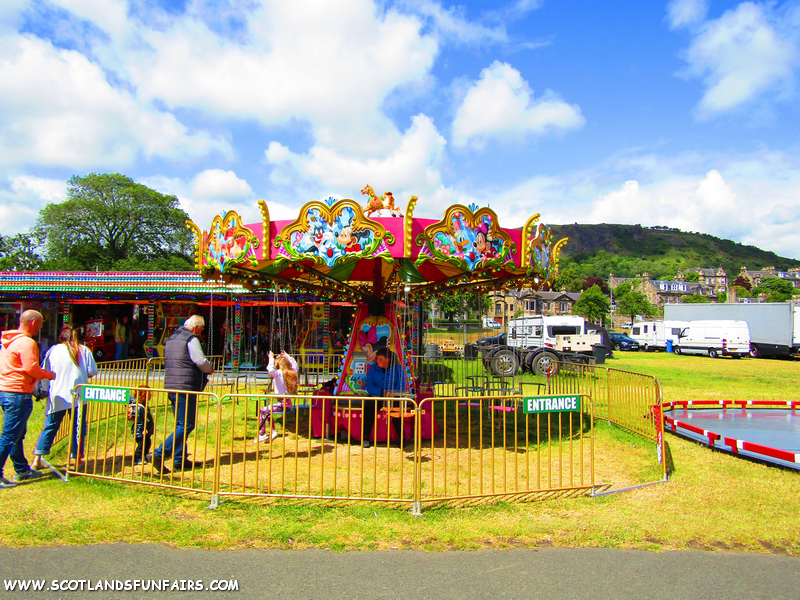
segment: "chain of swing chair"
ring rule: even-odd
[[[260,306],[242,306],[242,327],[240,327],[240,355],[245,365],[249,364],[253,371],[257,370],[262,348],[266,345],[268,351],[273,351],[276,355],[285,350],[292,356],[294,352],[294,330],[288,293],[282,296],[276,288],[273,295],[273,300],[270,312],[268,338],[262,339],[262,310]],[[233,368],[235,337],[235,303],[232,293],[227,298],[223,331],[223,363],[222,368]],[[214,293],[212,289],[209,300],[208,353],[213,354],[215,349],[214,340],[215,325],[214,316]],[[242,341],[244,341],[244,352],[241,352]],[[254,311],[256,315],[255,326],[253,316]]]

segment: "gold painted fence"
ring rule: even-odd
[[[152,387],[120,385],[118,376],[111,384],[128,391],[126,401],[90,400],[84,404],[88,423],[81,459],[69,462],[68,473],[208,493],[214,507],[222,496],[256,496],[377,501],[410,504],[414,512],[434,503],[462,504],[495,499],[527,499],[545,495],[594,493],[610,486],[606,473],[596,473],[595,419],[603,419],[656,443],[658,456],[663,456],[663,427],[659,416],[660,390],[656,379],[601,367],[562,365],[557,375],[544,380],[526,382],[525,395],[505,387],[461,389],[457,395],[435,397],[431,386],[417,399],[332,396],[320,393],[283,397],[254,393],[208,392],[191,394]],[[161,466],[147,461],[147,456],[170,439],[185,451],[170,454],[167,442]],[[530,398],[571,398],[570,410],[534,402]],[[137,398],[146,408],[130,409],[129,398]],[[483,384],[473,377],[471,386]]]

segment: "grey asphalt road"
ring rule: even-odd
[[[234,551],[179,550],[157,545],[114,545],[18,549],[0,548],[0,598],[49,599],[136,600],[146,598],[218,599],[293,598],[334,600],[353,599],[449,600],[541,598],[550,600],[596,598],[629,599],[800,599],[800,559],[782,556],[716,552],[650,552],[627,550],[557,549],[428,553],[412,551],[350,552],[256,550]],[[184,588],[164,591],[124,590],[125,582],[160,580],[162,586]],[[9,581],[45,581],[44,591],[8,591]],[[208,590],[214,581],[236,582],[237,590],[224,592]],[[101,581],[124,589],[103,591],[94,589]],[[73,591],[52,590],[54,580],[59,587],[78,588]],[[204,591],[196,590],[199,580]]]

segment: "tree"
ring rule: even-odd
[[[777,277],[775,278],[766,278],[755,288],[751,291],[756,295],[763,294],[768,294],[767,302],[783,302],[791,299],[794,289],[792,282]]]
[[[608,315],[610,308],[610,301],[603,293],[601,289],[598,285],[594,285],[587,290],[583,292],[573,307],[573,313],[582,316],[592,322],[599,323]]]
[[[739,287],[743,288],[748,291],[751,291],[752,285],[749,279],[740,274],[733,282],[732,287]]]
[[[711,302],[709,298],[700,294],[694,294],[685,296],[681,299],[681,303],[707,303]]]
[[[475,315],[480,318],[489,313],[493,307],[492,298],[487,294],[481,294],[470,292],[465,292],[465,307],[468,313],[472,315]]]
[[[689,272],[685,274],[685,281],[688,282],[699,282],[700,280],[700,273],[696,272]]]
[[[633,290],[624,295],[617,303],[620,313],[630,316],[630,320],[633,321],[636,315],[649,316],[654,313],[654,309],[644,294],[638,291]]]
[[[487,294],[480,294],[461,291],[436,298],[436,302],[440,310],[446,317],[448,321],[452,323],[456,317],[464,315],[476,315],[480,317],[490,312],[493,306],[491,297]]]
[[[603,294],[608,294],[609,292],[607,281],[602,279],[598,277],[586,277],[583,281],[584,286],[583,291],[589,290],[592,286],[597,285],[600,289]]]
[[[38,248],[42,245],[43,239],[35,234],[24,234],[20,233],[13,236],[0,236],[0,270],[30,271],[43,269],[43,258],[37,253]]]
[[[36,232],[45,238],[45,257],[49,268],[64,270],[192,270],[193,239],[185,224],[189,216],[179,207],[177,197],[162,194],[119,174],[90,174],[84,177],[74,176],[68,181],[67,201],[48,205],[40,212]]]

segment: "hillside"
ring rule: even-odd
[[[735,277],[744,265],[751,271],[774,265],[781,272],[800,265],[800,260],[781,257],[772,252],[705,234],[685,232],[676,229],[643,227],[639,225],[621,225],[609,224],[587,225],[574,224],[570,225],[551,225],[556,239],[568,237],[569,241],[563,250],[560,265],[562,272],[574,269],[578,277],[600,277],[605,279],[612,271],[616,276],[633,277],[648,271],[654,278],[669,278],[675,275],[679,269],[694,267],[714,268],[722,266],[729,275]]]

